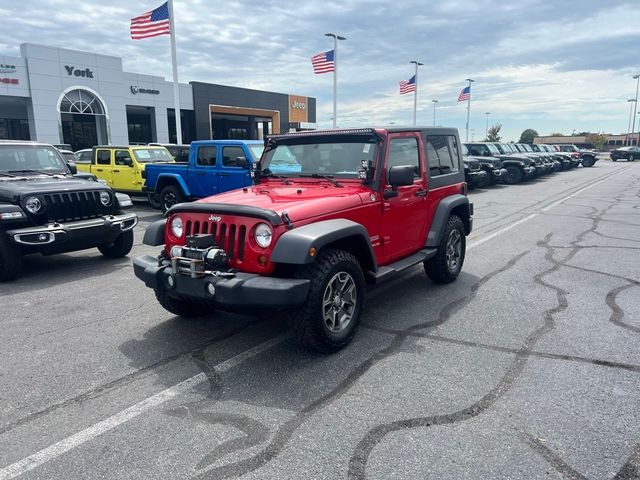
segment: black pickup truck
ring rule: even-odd
[[[133,244],[133,229],[138,221],[137,214],[124,212],[133,205],[128,195],[113,192],[108,186],[95,180],[96,177],[76,176],[75,165],[67,163],[58,150],[50,145],[32,142],[0,141],[0,281],[12,280],[21,273],[22,255],[34,253],[48,255],[97,247],[104,256],[112,258],[122,257],[128,254]]]

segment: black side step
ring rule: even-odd
[[[425,248],[408,257],[406,257],[392,264],[380,267],[377,272],[367,272],[368,276],[377,284],[382,282],[407,269],[416,265],[417,264],[433,257],[437,254],[437,248]]]

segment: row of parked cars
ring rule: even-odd
[[[466,179],[470,188],[482,187],[498,183],[513,184],[553,172],[574,168],[578,166],[591,167],[597,162],[597,154],[590,150],[582,150],[573,145],[556,145],[534,144],[477,142],[463,144],[463,151]]]

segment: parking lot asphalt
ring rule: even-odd
[[[25,259],[25,274],[17,281],[0,285],[0,478],[67,479],[245,478],[250,479],[427,479],[634,479],[640,476],[640,164],[599,161],[594,168],[580,168],[517,185],[489,187],[469,194],[476,209],[463,272],[455,283],[443,286],[430,283],[420,266],[370,291],[361,327],[352,344],[334,355],[322,356],[302,351],[292,340],[279,315],[252,317],[219,312],[196,320],[178,319],[161,308],[149,290],[133,276],[131,258],[158,250],[141,244],[144,227],[161,215],[140,203],[135,204],[141,220],[129,259],[105,260],[95,251]]]

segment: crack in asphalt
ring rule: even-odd
[[[570,261],[581,249],[577,244],[583,240],[586,235],[594,231],[598,227],[599,219],[615,204],[611,204],[598,214],[593,216],[591,227],[580,233],[571,244],[574,248],[561,260],[555,260],[555,250],[550,243],[552,234],[547,234],[543,240],[538,242],[538,246],[545,248],[545,259],[553,264],[550,268],[533,276],[533,280],[540,285],[556,292],[557,305],[543,313],[543,325],[530,333],[516,354],[514,359],[507,371],[498,383],[480,399],[472,404],[458,411],[446,414],[409,418],[378,425],[367,432],[357,445],[349,461],[348,470],[348,478],[354,480],[366,479],[366,469],[369,458],[375,447],[379,445],[388,434],[409,429],[439,425],[448,425],[472,419],[485,412],[499,400],[515,383],[521,375],[534,347],[541,338],[555,328],[554,316],[568,308],[567,291],[555,285],[544,280],[544,278],[556,272]],[[549,464],[556,468],[566,464],[554,461]],[[565,469],[560,469],[559,473],[564,474]]]
[[[606,298],[606,303],[612,309],[612,313],[609,319],[610,322],[618,326],[636,333],[640,333],[640,327],[626,323],[622,321],[625,315],[624,310],[616,303],[617,296],[624,291],[639,285],[631,282],[626,285],[621,286],[614,289],[607,293]]]
[[[533,450],[537,453],[559,473],[567,480],[587,480],[587,477],[578,472],[569,465],[557,454],[544,444],[542,440],[531,435],[525,432],[521,432],[520,435],[521,439]]]
[[[136,380],[144,378],[151,374],[157,369],[182,358],[197,357],[197,352],[203,351],[215,343],[225,340],[239,333],[249,327],[259,323],[263,320],[257,320],[257,321],[244,324],[240,327],[208,339],[194,348],[187,351],[180,352],[160,360],[143,368],[139,369],[124,376],[68,399],[54,404],[4,425],[0,427],[0,435],[32,422],[60,409],[75,404],[79,404],[88,400],[98,398],[116,389],[127,385]]]
[[[236,477],[252,472],[265,465],[278,455],[288,442],[295,431],[311,416],[347,392],[364,374],[381,361],[398,352],[406,340],[411,337],[411,333],[422,329],[436,326],[446,322],[455,311],[474,299],[479,288],[497,275],[506,271],[512,267],[529,252],[525,251],[515,256],[503,266],[491,272],[472,285],[469,292],[464,296],[449,303],[442,308],[437,320],[416,324],[396,334],[389,345],[359,365],[341,382],[326,394],[298,412],[275,431],[268,445],[262,450],[250,457],[231,463],[211,468],[197,474],[192,478],[205,479],[214,479]]]

